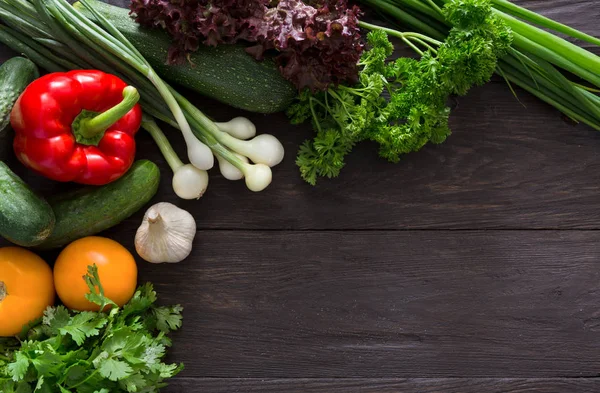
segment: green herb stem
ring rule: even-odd
[[[422,34],[411,32],[401,32],[397,30],[361,21],[360,20],[359,25],[361,27],[370,30],[379,30],[383,31],[389,35],[401,39],[405,43],[411,47],[414,51],[423,56],[423,52],[412,42],[414,41],[423,45],[427,49],[435,50],[429,43],[440,46],[441,42],[432,38],[426,36]]]

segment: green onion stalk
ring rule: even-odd
[[[558,109],[573,120],[586,124],[600,131],[600,97],[596,94],[600,88],[600,57],[556,35],[542,29],[546,28],[589,43],[600,46],[600,39],[587,34],[514,4],[506,0],[490,0],[495,15],[512,29],[513,35],[513,45],[509,54],[499,61],[496,72],[507,81],[512,91],[511,83],[517,85]],[[451,27],[446,21],[442,12],[443,5],[452,0],[359,0],[359,2],[371,7],[393,23],[423,34],[428,40],[421,36],[392,29],[385,29],[390,35],[398,37],[419,54],[426,50],[435,50],[435,41],[444,41]],[[381,27],[361,22],[361,27],[368,29],[381,29]],[[562,70],[582,80],[582,83],[571,79]]]
[[[214,161],[213,153],[239,170],[244,176],[249,190],[259,191],[267,187],[271,180],[271,171],[268,165],[260,163],[251,164],[241,158],[230,145],[231,137],[219,129],[217,125],[186,99],[160,78],[135,47],[105,18],[95,10],[89,1],[82,0],[81,4],[91,12],[97,23],[89,19],[65,0],[0,0],[0,42],[23,54],[43,68],[51,72],[65,71],[75,69],[96,69],[116,75],[140,91],[142,107],[147,115],[145,124],[155,131],[154,122],[147,117],[149,115],[181,130],[187,145],[190,162],[200,170],[211,169]],[[157,132],[151,132],[162,152],[169,151],[170,164],[174,163],[170,147],[165,144],[166,138],[156,138]],[[178,162],[175,169],[181,167]]]

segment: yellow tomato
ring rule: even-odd
[[[24,325],[42,316],[46,308],[53,305],[55,296],[51,269],[44,260],[30,251],[17,247],[0,248],[0,336],[13,336],[20,333]]]
[[[98,269],[99,278],[106,296],[120,306],[126,304],[134,294],[137,284],[137,267],[133,256],[125,247],[110,239],[94,236],[90,236],[75,241],[66,247],[60,254],[54,266],[54,282],[58,296],[67,308],[83,311],[99,311],[99,306],[88,301],[85,297],[90,291],[83,278],[87,272],[88,266],[95,264]]]

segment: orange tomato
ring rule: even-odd
[[[103,237],[89,236],[75,241],[67,246],[60,254],[54,266],[54,282],[57,293],[64,305],[71,309],[82,311],[98,311],[100,307],[88,301],[85,297],[90,291],[83,278],[87,272],[88,266],[95,264],[98,268],[98,272],[105,296],[114,301],[117,305],[122,306],[130,300],[136,290],[137,282],[137,267],[133,256],[127,249],[115,241]]]
[[[45,309],[54,304],[55,295],[51,269],[44,260],[30,251],[17,247],[5,247],[0,249],[0,336],[13,336],[20,333],[24,325],[42,316]]]

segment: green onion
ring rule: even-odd
[[[600,57],[551,33],[528,23],[532,23],[600,46],[600,39],[594,37],[513,4],[505,0],[491,0],[495,12],[513,31],[513,49],[500,63],[497,73],[508,81],[523,88],[561,111],[574,120],[587,124],[600,131],[600,98],[594,94],[600,86]],[[443,40],[450,27],[445,21],[438,7],[453,0],[358,0],[391,18],[401,25],[439,40]],[[423,15],[445,25],[445,30],[425,25],[425,16],[420,19],[413,15]],[[559,69],[569,72],[594,85],[594,87],[585,86],[561,73]],[[402,39],[407,37],[407,32],[398,32],[397,36]],[[409,46],[421,53],[412,42]]]

